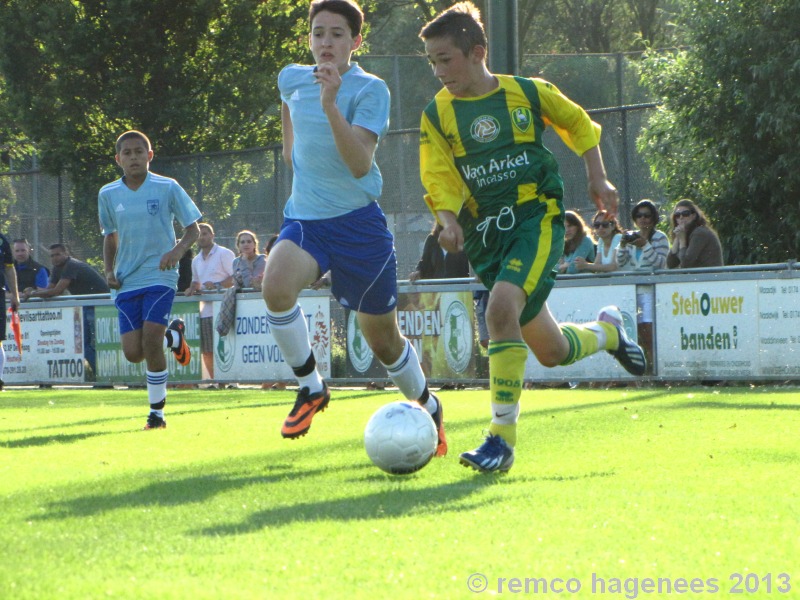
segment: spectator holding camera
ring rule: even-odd
[[[620,245],[617,251],[617,261],[618,269],[624,271],[646,271],[665,268],[669,246],[669,240],[664,233],[655,228],[660,219],[658,209],[652,201],[645,199],[636,204],[632,211],[632,220],[638,229],[624,232],[621,237]]]
[[[709,225],[705,215],[701,209],[690,200],[682,199],[677,202],[672,214],[670,235],[672,242],[670,250],[667,256],[667,267],[671,269],[678,268],[707,267],[723,266],[723,260],[721,244],[717,234]]]
[[[624,232],[621,237],[620,245],[617,251],[617,264],[620,271],[646,271],[665,268],[670,242],[664,233],[655,228],[661,217],[653,201],[645,199],[637,203],[632,211],[632,219],[638,230]],[[638,342],[647,355],[648,373],[651,371],[653,363],[654,290],[652,285],[637,286],[637,324]]]
[[[588,227],[580,215],[576,212],[569,210],[565,212],[565,236],[564,253],[557,267],[559,274],[577,274],[579,271],[575,262],[579,258],[589,261],[595,260],[595,244]]]
[[[574,263],[579,272],[608,272],[617,270],[616,254],[620,243],[623,231],[616,217],[605,210],[600,210],[594,216],[592,221],[597,241],[595,261],[591,262],[582,257],[576,257]]]

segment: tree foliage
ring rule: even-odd
[[[668,56],[653,55],[646,63],[644,81],[664,102],[638,142],[655,178],[663,184],[671,198],[692,198],[709,212],[722,239],[728,264],[778,262],[800,257],[800,157],[795,150],[800,123],[800,48],[797,33],[800,20],[800,4],[794,0],[729,0],[725,2],[690,1],[682,21],[692,47]]]
[[[154,141],[156,152],[171,155],[257,146],[279,139],[279,100],[276,88],[276,73],[285,62],[306,56],[305,19],[307,8],[287,0],[8,0],[0,4],[0,68],[5,80],[5,109],[27,138],[35,143],[43,170],[54,174],[67,173],[75,183],[74,216],[80,231],[96,231],[96,195],[100,185],[118,175],[113,162],[113,139],[130,127],[145,131]],[[230,197],[205,198],[209,204],[230,202]]]

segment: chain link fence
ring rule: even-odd
[[[620,212],[622,223],[629,227],[629,206],[644,197],[663,202],[660,191],[650,177],[649,170],[636,149],[636,139],[654,105],[638,84],[638,54],[614,54],[610,55],[526,55],[521,62],[521,75],[545,78],[557,84],[564,93],[586,108],[603,128],[602,149],[610,180],[618,187],[622,201]],[[204,212],[204,219],[214,225],[219,244],[233,248],[237,231],[253,229],[264,243],[281,226],[283,205],[291,190],[291,175],[283,163],[279,145],[245,150],[178,157],[156,157],[151,167],[153,171],[177,179]],[[414,269],[434,220],[423,203],[423,191],[418,170],[418,128],[421,111],[440,87],[423,56],[365,56],[358,61],[366,69],[385,79],[392,93],[391,131],[378,147],[377,160],[384,178],[384,191],[380,202],[396,238],[399,279],[403,279]],[[33,158],[28,162],[12,164],[9,172],[0,173],[0,206],[5,206],[8,225],[5,231],[10,238],[27,237],[34,246],[34,259],[49,266],[47,247],[58,240],[69,244],[76,259],[93,261],[100,259],[91,243],[71,226],[72,186],[67,177],[51,177],[40,172]],[[589,219],[595,210],[587,195],[587,184],[583,160],[571,153],[549,129],[544,142],[558,158],[565,183],[565,205]]]

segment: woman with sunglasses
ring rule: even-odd
[[[665,268],[669,245],[667,235],[655,228],[660,218],[656,205],[652,201],[645,199],[637,203],[631,213],[632,219],[638,229],[636,231],[623,233],[617,253],[617,263],[620,271],[648,271]],[[653,362],[653,328],[655,299],[653,285],[637,286],[637,324],[638,342],[645,352],[647,357],[648,369],[647,374],[651,373]]]
[[[672,214],[670,236],[673,243],[667,257],[667,267],[671,269],[676,268],[708,267],[723,266],[723,260],[721,244],[718,236],[714,230],[710,227],[702,210],[690,200],[682,199],[677,202]]]
[[[579,272],[575,263],[576,259],[580,258],[592,261],[595,257],[595,243],[587,225],[581,216],[576,212],[569,210],[565,212],[565,241],[563,255],[557,266],[558,272],[562,274],[575,274]]]
[[[592,221],[597,241],[596,255],[593,263],[581,257],[577,257],[574,262],[578,271],[584,272],[608,272],[617,270],[616,254],[622,235],[622,229],[615,215],[612,215],[605,210],[600,210],[594,216]]]
[[[638,229],[633,232],[628,232],[622,236],[620,246],[617,252],[617,262],[619,270],[626,271],[646,271],[665,268],[669,245],[667,235],[655,228],[660,218],[658,210],[652,201],[645,199],[636,204],[631,213],[633,222]]]

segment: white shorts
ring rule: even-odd
[[[641,291],[637,291],[637,323],[652,323],[654,320],[654,291],[652,286],[646,286]]]

